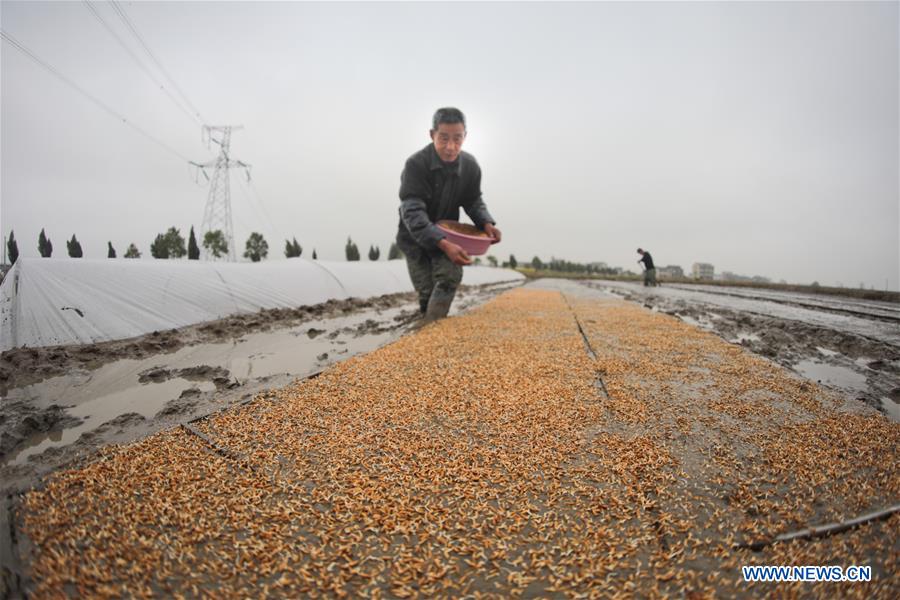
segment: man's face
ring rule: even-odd
[[[451,162],[455,161],[459,154],[464,140],[466,136],[466,131],[464,125],[460,123],[449,124],[445,123],[440,123],[437,129],[430,132],[434,145],[436,151],[443,162]]]

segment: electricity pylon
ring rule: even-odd
[[[236,258],[232,221],[230,195],[230,168],[244,168],[249,182],[251,165],[238,160],[232,160],[229,156],[231,131],[242,129],[242,126],[211,126],[203,125],[203,134],[209,148],[213,142],[220,146],[220,152],[216,160],[205,164],[191,162],[204,176],[210,184],[210,188],[200,231],[201,245],[207,231],[221,230],[224,234],[228,248],[227,260],[234,262]],[[209,260],[213,258],[211,253],[203,246],[204,259]],[[205,171],[209,168],[214,168],[212,178]],[[220,139],[215,138],[214,134],[220,135]]]

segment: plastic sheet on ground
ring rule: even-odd
[[[0,286],[0,351],[18,347],[83,344],[135,337],[155,331],[171,329],[264,309],[291,308],[353,297],[362,298],[413,291],[404,261],[350,262],[311,261],[299,258],[256,263],[224,263],[178,260],[68,259],[20,258]],[[521,280],[523,276],[513,270],[474,266],[465,268],[463,284],[476,285]]]

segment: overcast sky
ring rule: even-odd
[[[0,229],[5,237],[14,229],[22,256],[37,256],[37,236],[44,227],[59,257],[66,256],[65,240],[77,233],[87,257],[104,258],[109,239],[121,256],[131,241],[148,257],[150,241],[170,226],[200,229],[208,189],[195,183],[185,159],[207,162],[215,153],[202,144],[199,123],[174,101],[176,84],[207,124],[244,126],[232,135],[232,157],[253,164],[252,183],[233,173],[231,187],[238,255],[250,231],[261,231],[270,243],[270,259],[283,259],[284,237],[296,237],[308,258],[314,247],[321,259],[342,259],[348,234],[364,252],[374,243],[386,254],[397,228],[399,176],[406,157],[427,144],[431,115],[438,106],[456,105],[467,115],[469,135],[464,146],[482,165],[484,198],[505,237],[493,253],[501,260],[557,257],[580,262],[600,261],[638,271],[636,247],[649,248],[659,266],[710,262],[721,270],[796,282],[898,289],[900,274],[900,182],[898,65],[900,24],[897,2],[804,3],[403,3],[121,2],[121,7],[173,82],[164,79],[108,2],[91,5],[166,89],[166,95],[82,2],[3,2],[0,6],[2,30],[101,102],[168,146],[164,148],[106,112],[10,45],[2,42]]]

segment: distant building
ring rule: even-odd
[[[714,265],[707,263],[694,263],[692,267],[692,275],[693,279],[710,280],[714,279],[715,275]]]
[[[658,268],[657,271],[658,275],[662,278],[673,279],[677,279],[684,278],[684,274],[683,270],[680,266],[674,265],[670,265]]]

